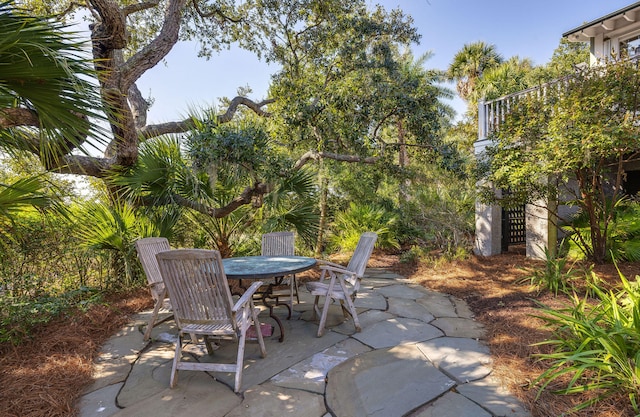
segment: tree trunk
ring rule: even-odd
[[[587,242],[579,236],[579,240],[583,243],[585,254],[597,264],[603,264],[606,258],[606,236],[603,236],[601,228],[599,211],[594,197],[596,186],[589,174],[586,170],[578,170],[576,175],[582,196],[582,203],[581,205],[589,220],[590,233],[591,243]]]
[[[397,124],[398,134],[398,142],[399,146],[398,151],[398,162],[401,172],[408,165],[409,161],[406,144],[405,137],[405,132],[402,120],[398,120]],[[401,181],[399,185],[399,205],[402,207],[409,199],[409,190],[411,183],[410,179],[404,177]]]
[[[319,163],[319,174],[320,196],[319,202],[320,214],[318,233],[316,245],[315,254],[318,258],[320,256],[324,248],[324,235],[327,219],[327,209],[328,187],[328,179],[326,175],[323,160],[321,159]]]

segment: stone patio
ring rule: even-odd
[[[142,336],[150,311],[141,314],[106,343],[95,366],[95,381],[79,401],[80,417],[164,417],[201,416],[224,417],[248,416],[353,417],[361,416],[400,417],[438,417],[531,416],[491,375],[491,359],[488,349],[482,342],[483,330],[463,301],[413,284],[403,277],[380,269],[368,269],[356,301],[363,332],[355,333],[352,320],[345,321],[338,306],[332,306],[328,321],[328,330],[322,338],[316,337],[317,324],[311,321],[312,297],[301,288],[301,303],[295,305],[292,319],[286,320],[286,307],[276,307],[285,327],[285,341],[279,344],[277,326],[274,335],[266,339],[267,358],[260,358],[257,342],[247,342],[241,394],[233,393],[233,374],[180,371],[177,388],[169,389],[168,384],[177,332],[173,320],[168,319],[153,329],[151,341],[144,342]],[[224,342],[215,352],[216,361],[235,358],[236,345]],[[199,345],[189,345],[185,350],[192,360],[206,361],[210,358]],[[260,317],[263,322],[271,322],[265,310]]]

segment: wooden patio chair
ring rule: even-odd
[[[294,296],[299,304],[298,285],[295,274],[285,277],[277,277],[274,282],[270,284],[265,296],[276,300],[276,305],[286,305],[288,309],[288,318],[292,316]],[[274,232],[263,234],[261,244],[261,256],[291,256],[295,255],[295,233],[288,231]],[[280,302],[280,298],[288,298],[289,302],[286,304]]]
[[[253,299],[254,292],[264,283],[255,281],[234,304],[219,251],[199,249],[177,249],[156,254],[160,271],[172,302],[175,320],[179,331],[170,379],[170,388],[176,387],[178,370],[192,370],[235,373],[234,391],[239,392],[241,386],[245,345],[248,328],[254,327],[262,357],[266,357],[266,349]],[[237,358],[235,363],[203,363],[191,361],[182,361],[183,336],[188,333],[194,342],[192,335],[203,337],[209,355],[213,354],[210,339],[232,339],[238,342]]]
[[[326,321],[329,308],[334,300],[339,300],[344,316],[351,315],[357,332],[361,330],[354,303],[363,275],[377,239],[377,234],[373,232],[365,232],[361,236],[347,267],[326,261],[322,261],[320,265],[321,275],[319,281],[307,282],[306,287],[310,293],[315,296],[313,315],[314,320],[320,313],[319,300],[322,295],[325,299],[321,314],[317,336],[320,337],[324,334]]]
[[[167,297],[167,292],[160,273],[155,255],[160,252],[169,250],[171,249],[167,239],[162,237],[151,237],[139,239],[135,243],[135,245],[139,260],[145,273],[151,293],[155,303],[153,312],[144,334],[144,341],[149,339],[153,327],[159,323],[156,323],[159,311]]]

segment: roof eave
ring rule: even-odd
[[[585,30],[593,26],[600,25],[604,21],[623,14],[637,8],[640,8],[640,1],[637,2],[618,10],[596,19],[588,23],[586,23],[574,29],[568,31],[562,34],[563,39],[565,37],[569,38],[571,35],[575,35],[574,38],[576,40],[581,40],[588,41],[590,36],[586,35],[581,36],[585,39],[580,39],[580,33]]]

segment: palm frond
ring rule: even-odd
[[[88,143],[95,146],[104,143],[105,132],[96,121],[106,119],[101,110],[101,102],[95,74],[85,46],[78,40],[79,36],[66,25],[52,19],[46,19],[25,15],[14,9],[10,3],[0,3],[0,108],[19,108],[33,111],[37,116],[39,125],[26,128],[13,127],[9,129],[0,129],[0,146],[9,149],[15,147],[36,151],[42,159],[53,158],[77,148],[86,152],[87,138],[91,139]]]

